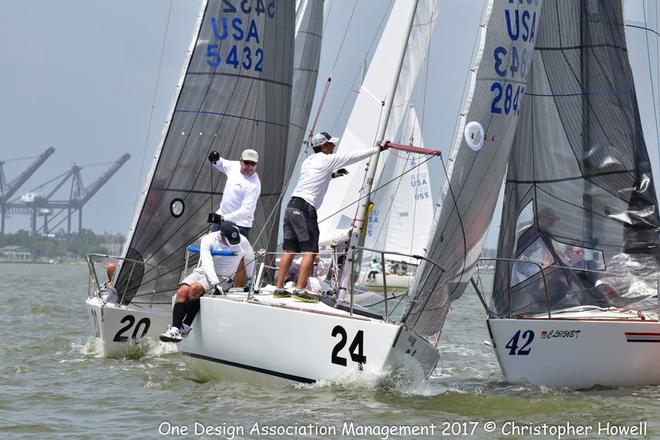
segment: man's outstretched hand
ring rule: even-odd
[[[332,173],[332,178],[335,178],[343,176],[349,174],[348,170],[347,170],[344,168],[340,168]]]

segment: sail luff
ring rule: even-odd
[[[197,38],[200,32],[203,18],[208,4],[208,0],[203,0],[201,4],[188,49],[187,51],[188,57],[182,67],[176,87],[176,92],[173,96],[168,113],[167,119],[164,122],[158,146],[154,154],[150,169],[145,180],[145,184],[140,196],[131,225],[127,234],[127,238],[123,246],[122,255],[123,258],[128,258],[128,250],[144,206],[147,194],[152,182],[154,175],[166,138],[169,128],[170,123],[173,117],[177,102],[182,89],[185,76],[191,61]]]
[[[521,3],[495,0],[484,9],[489,14],[487,26],[482,27],[482,47],[476,53],[481,58],[474,82],[470,108],[466,115],[460,115],[470,124],[465,124],[465,129],[456,134],[456,143],[460,143],[460,148],[454,148],[455,158],[447,193],[435,222],[436,228],[426,256],[442,267],[423,262],[416,275],[415,292],[404,319],[405,325],[434,345],[438,343],[449,305],[463,293],[481,252],[495,207],[514,137],[520,109],[524,107],[525,88],[530,60],[533,53],[541,1]]]
[[[126,254],[129,258],[159,266],[158,290],[167,295],[176,289],[184,262],[185,246],[207,231],[206,214],[212,210],[211,200],[219,201],[226,177],[211,167],[206,159],[211,150],[219,151],[224,158],[236,160],[244,148],[253,148],[259,152],[262,191],[254,217],[252,241],[255,248],[274,249],[276,240],[273,230],[278,221],[277,208],[282,190],[291,88],[294,15],[292,1],[234,5],[231,1],[209,0],[204,11],[186,71],[167,130]],[[116,286],[126,302],[136,295],[142,295],[155,290],[156,270],[142,268],[137,271],[122,266]]]

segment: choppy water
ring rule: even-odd
[[[660,438],[660,388],[602,389],[581,392],[505,384],[491,348],[484,343],[488,338],[480,303],[475,295],[466,295],[453,308],[446,324],[439,371],[428,382],[413,384],[393,380],[386,384],[370,379],[358,379],[344,383],[267,386],[228,381],[196,382],[177,355],[156,344],[145,353],[129,359],[103,359],[93,337],[83,301],[87,284],[85,265],[22,265],[0,264],[0,334],[4,336],[0,349],[0,438],[56,438],[79,439],[132,438],[179,438],[175,435],[162,435],[169,426],[188,429],[188,438],[281,438],[387,438],[386,426],[403,426],[429,432],[435,423],[434,435],[398,435],[390,430],[389,438],[558,438],[529,435],[508,436],[513,423],[526,426],[555,425],[593,427],[585,438],[622,438],[596,432],[607,424],[632,426],[646,420],[649,438]],[[195,435],[202,425],[216,430],[216,435]],[[251,433],[255,423],[272,427],[273,431]],[[497,426],[493,433],[485,432],[484,423],[491,421]],[[362,435],[367,424],[377,435]],[[353,422],[354,431],[341,431]]]

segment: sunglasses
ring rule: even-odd
[[[243,161],[243,165],[244,164],[247,166],[256,166],[257,164],[256,162],[250,161]]]

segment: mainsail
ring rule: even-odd
[[[490,0],[485,6],[480,37],[480,45],[475,57],[475,67],[470,76],[471,87],[466,99],[466,110],[462,114],[452,154],[453,169],[442,206],[434,221],[434,235],[430,241],[427,257],[439,264],[443,269],[427,263],[422,264],[416,275],[413,300],[404,318],[406,326],[433,344],[437,345],[450,302],[462,294],[482,249],[504,175],[526,89],[526,83],[539,24],[540,1],[515,2],[503,0]],[[471,124],[466,121],[476,121],[479,125]]]
[[[540,267],[522,263],[497,263],[492,311],[499,316],[517,316],[582,305],[607,307],[626,305],[657,294],[655,277],[650,283],[644,277],[658,274],[660,251],[657,246],[659,226],[658,208],[651,168],[640,121],[633,78],[628,59],[621,1],[615,0],[566,2],[558,0],[545,0],[530,80],[509,166],[497,256],[532,261],[541,265],[548,292],[546,296]]]
[[[259,152],[262,193],[256,210],[251,239],[255,248],[275,249],[280,195],[282,190],[290,106],[293,54],[294,0],[243,2],[236,0],[208,0],[203,3],[187,66],[160,146],[127,243],[125,257],[146,265],[123,263],[115,286],[125,302],[154,291],[165,299],[175,291],[184,265],[185,247],[207,231],[206,215],[217,208],[226,179],[209,165],[206,155],[213,150],[219,151],[224,158],[238,159],[243,148],[253,148]]]

